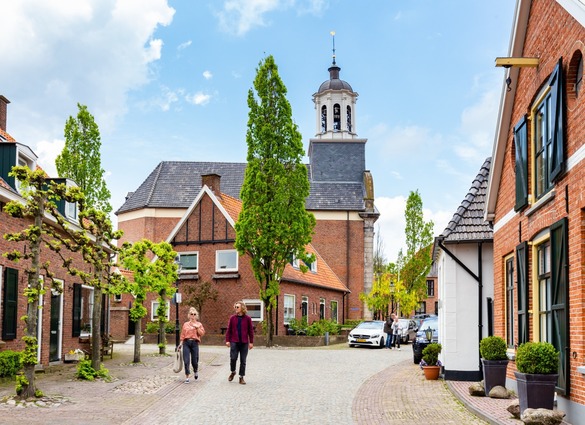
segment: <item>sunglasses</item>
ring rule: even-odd
[[[189,313],[189,315],[198,315],[195,313]]]
[[[234,306],[234,309],[239,309],[242,307],[240,306]]]

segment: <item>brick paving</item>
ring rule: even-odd
[[[74,365],[53,368],[53,372],[38,375],[38,386],[45,394],[63,396],[68,402],[50,407],[15,407],[0,402],[0,422],[4,424],[120,424],[129,425],[237,423],[241,420],[256,424],[288,423],[293,424],[456,424],[521,424],[519,420],[510,419],[506,408],[510,401],[468,396],[468,383],[427,381],[418,366],[413,364],[410,344],[403,346],[402,351],[361,348],[348,349],[346,344],[317,348],[272,348],[256,347],[250,351],[245,385],[227,381],[229,370],[229,349],[219,346],[201,346],[199,380],[183,384],[183,374],[172,373],[172,358],[157,356],[158,348],[153,344],[143,344],[141,365],[131,365],[133,346],[116,344],[113,360],[106,359],[105,366],[116,379],[112,382],[86,382],[74,380]],[[0,398],[13,393],[14,383],[0,383]],[[465,407],[478,411],[481,419]]]

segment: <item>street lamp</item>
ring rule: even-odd
[[[174,261],[177,266],[177,274],[176,287],[176,291],[174,295],[174,300],[176,308],[176,321],[175,325],[176,343],[176,347],[178,347],[180,343],[180,333],[179,310],[179,306],[181,302],[181,295],[179,292],[179,288],[180,274],[182,267],[179,256],[177,256]]]

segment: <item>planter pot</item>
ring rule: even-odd
[[[552,410],[554,407],[554,400],[555,388],[559,374],[527,374],[518,372],[514,372],[517,380],[518,394],[521,415],[526,408],[542,408]]]
[[[500,386],[505,387],[507,367],[509,360],[486,360],[482,358],[485,393],[487,397],[491,389],[496,386]]]
[[[426,379],[429,380],[437,380],[439,376],[440,372],[440,366],[423,366],[423,371]]]

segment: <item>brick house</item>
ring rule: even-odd
[[[310,194],[305,207],[316,216],[316,225],[311,247],[319,256],[318,274],[321,270],[320,264],[330,269],[339,282],[333,286],[349,290],[343,299],[338,300],[338,320],[368,318],[372,315],[359,298],[360,292],[369,292],[372,286],[374,226],[379,214],[374,205],[374,189],[372,175],[365,167],[365,147],[367,139],[357,137],[355,107],[358,95],[348,83],[339,78],[340,69],[334,61],[329,70],[329,79],[322,83],[313,97],[316,113],[316,136],[309,141],[307,165],[310,183]],[[191,233],[187,243],[177,243],[171,235],[178,223],[187,219],[186,215],[197,197],[203,196],[202,176],[217,175],[216,182],[221,181],[221,190],[209,185],[205,194],[218,193],[216,207],[201,211],[201,220],[209,224],[218,225],[206,214],[214,214],[226,199],[237,201],[243,181],[246,163],[162,161],[135,192],[129,193],[124,204],[117,210],[118,228],[124,231],[123,241],[136,241],[144,237],[156,242],[168,239],[179,252],[196,242],[203,248],[203,240]],[[322,308],[326,318],[331,316],[329,299],[324,287],[312,286],[304,282],[302,289],[290,289],[290,282],[283,284],[282,292],[289,290],[294,297],[295,318],[307,313],[310,319],[318,317]],[[236,282],[251,289],[241,296],[251,300],[258,299],[257,284],[241,265],[247,261],[241,257]],[[224,224],[226,229],[221,242],[211,242],[207,250],[233,250],[233,226]],[[222,316],[216,323],[223,323],[230,312],[234,296],[218,301]],[[204,262],[215,260],[217,254],[210,252],[205,257],[200,250],[198,259],[202,269],[208,266],[212,276],[219,276],[213,271],[215,266]],[[291,300],[279,299],[279,324],[284,324],[284,313]],[[217,283],[227,281],[207,276]],[[238,217],[222,214],[234,221]],[[217,318],[207,316],[214,324]],[[279,325],[278,332],[284,329]]]
[[[518,0],[508,58],[499,58],[495,63],[507,66],[507,81],[502,94],[486,203],[486,219],[493,223],[494,241],[495,333],[506,338],[511,357],[517,345],[527,341],[549,341],[560,351],[560,365],[557,386],[557,406],[566,412],[568,422],[579,423],[585,412],[585,352],[583,311],[584,301],[585,181],[585,98],[582,85],[585,32],[585,7],[580,0]],[[509,384],[513,387],[515,365],[512,361],[508,367]]]
[[[91,331],[92,319],[93,289],[82,285],[79,280],[69,275],[65,269],[59,266],[63,263],[59,257],[47,248],[43,248],[41,261],[49,261],[60,290],[48,290],[40,297],[39,304],[38,338],[39,342],[38,357],[39,365],[46,366],[50,363],[62,361],[65,353],[78,348],[89,348],[79,341],[87,338]],[[8,99],[0,95],[0,254],[17,249],[23,249],[23,245],[7,241],[2,237],[5,233],[20,231],[29,225],[30,221],[11,217],[3,211],[3,207],[10,201],[22,199],[18,182],[8,174],[14,165],[25,165],[32,169],[37,169],[37,157],[29,147],[17,142],[6,130]],[[19,319],[27,313],[27,301],[23,293],[24,288],[27,283],[26,268],[28,261],[13,262],[0,255],[0,327],[2,331],[0,349],[21,350],[25,347],[21,339],[25,332],[25,323]],[[77,210],[75,205],[60,201],[58,205],[59,210],[69,221],[72,227],[76,229]],[[104,314],[102,320],[102,329],[108,329],[108,315]],[[55,222],[48,215],[46,222]],[[73,260],[79,262],[83,261],[79,256]],[[62,179],[69,185],[75,183]]]

